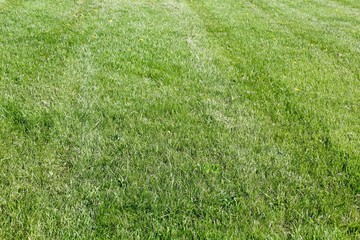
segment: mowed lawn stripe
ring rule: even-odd
[[[334,113],[322,109],[323,99],[319,98],[308,100],[307,89],[300,87],[296,90],[294,85],[287,85],[293,81],[288,81],[291,76],[286,76],[286,71],[273,74],[271,71],[273,67],[266,71],[266,66],[262,65],[257,69],[265,68],[260,77],[255,76],[253,87],[258,90],[268,89],[261,93],[258,99],[264,102],[258,105],[266,112],[271,115],[273,120],[279,124],[278,128],[272,129],[275,135],[286,133],[285,144],[279,145],[286,148],[290,146],[295,154],[292,163],[296,172],[308,171],[317,178],[324,168],[332,168],[330,175],[334,176],[341,172],[350,164],[347,178],[352,179],[358,168],[358,152],[346,152],[347,145],[337,145],[336,136],[332,135],[337,129],[328,127],[333,126],[340,121],[345,121],[338,114],[339,108],[333,109]],[[244,21],[228,14],[220,15],[227,12],[223,8],[216,8],[217,4],[206,3],[202,4],[198,2],[193,5],[208,27],[208,31],[216,38],[219,44],[227,44],[226,54],[236,60],[247,57],[243,50],[241,38],[262,38],[273,41],[274,35],[266,33],[271,32],[270,25],[272,19],[265,18],[257,21],[260,26],[269,26],[269,31],[263,31],[261,36],[256,35],[256,30],[248,31],[243,25]],[[312,76],[323,76],[323,82],[316,82],[319,86],[315,89],[332,100],[330,105],[343,104],[342,111],[352,115],[348,119],[354,130],[358,130],[358,124],[353,121],[359,113],[356,104],[358,97],[357,90],[352,88],[358,84],[357,78],[346,70],[343,74],[335,75],[338,66],[332,57],[325,53],[328,65],[331,71],[325,70],[326,75],[318,73],[324,70],[314,68],[311,62],[303,62],[303,69],[309,71]],[[264,45],[268,48],[263,56],[258,53],[264,48],[247,48],[255,50],[247,55],[256,57],[256,61],[267,65],[284,64],[281,60],[276,63],[278,52],[271,51],[287,47],[276,46],[282,42],[274,41],[273,46]],[[357,202],[353,194],[356,190],[356,178],[347,186],[350,191],[347,197],[339,202],[350,200],[349,207]],[[222,5],[245,12],[242,16],[246,14],[247,6],[237,2],[232,5],[226,3]],[[302,39],[299,40],[290,35],[288,42],[284,42],[295,48],[304,43]],[[336,94],[341,94],[340,90],[344,89],[344,94],[340,95],[347,100],[340,100],[332,97],[336,88]],[[346,102],[352,102],[352,111],[346,110]],[[357,149],[357,140],[350,142],[352,149]],[[340,81],[333,83],[343,76],[348,77],[347,82]],[[292,63],[298,55],[294,54],[287,60]],[[340,183],[337,191],[344,192],[344,186]],[[310,79],[306,86],[310,87],[315,79]],[[328,194],[337,196],[339,193],[329,191]],[[356,66],[356,57],[353,61],[351,67]],[[318,106],[314,105],[314,100],[319,101]],[[333,208],[340,203],[333,202]],[[282,36],[281,40],[285,40],[287,36]],[[304,91],[305,93],[294,93],[298,91]],[[295,95],[303,95],[301,99]],[[320,181],[318,187],[324,185]],[[294,78],[298,81],[304,78]],[[280,129],[280,134],[275,129]],[[252,40],[246,40],[244,44]],[[349,213],[355,213],[351,209]],[[358,214],[354,214],[355,220]],[[249,63],[244,66],[251,66]],[[237,26],[235,22],[242,26]],[[328,204],[319,204],[323,206]],[[323,200],[332,198],[328,197]],[[315,55],[315,59],[319,57]]]

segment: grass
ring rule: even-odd
[[[45,0],[0,0],[0,239],[145,239],[149,238],[178,239],[354,239],[360,238],[360,70],[360,6],[358,0],[322,0],[310,1],[262,0],[252,1],[228,0],[224,1],[208,0],[89,0],[75,1]]]

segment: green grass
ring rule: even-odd
[[[0,0],[0,239],[9,239],[240,239],[359,239],[360,232],[360,2],[356,0],[255,0],[83,0],[75,1],[45,0]]]

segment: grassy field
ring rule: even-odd
[[[0,239],[315,239],[360,239],[360,0],[78,0],[72,1],[50,0],[0,0]]]

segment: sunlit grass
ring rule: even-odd
[[[360,70],[360,6],[357,0],[309,1],[261,0],[256,1],[126,0],[43,1],[0,0],[0,239],[72,239],[137,238],[284,239],[359,239],[360,133]]]

